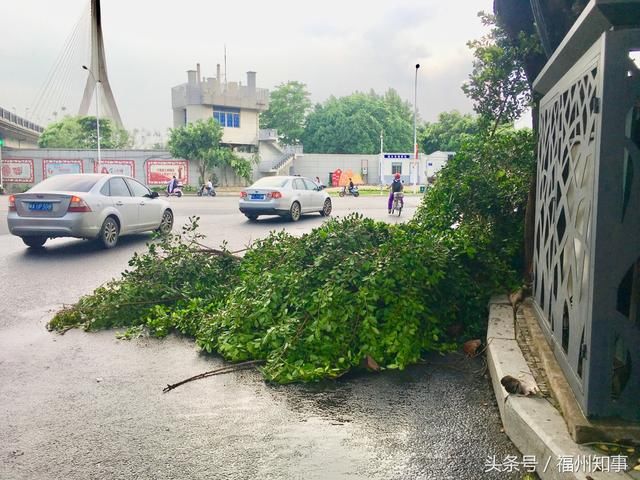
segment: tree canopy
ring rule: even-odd
[[[386,151],[411,151],[413,142],[413,114],[411,106],[405,101],[403,101],[395,90],[390,89],[383,95],[379,95],[372,91],[368,93],[357,92],[345,97],[337,98],[332,96],[323,104],[317,104],[307,118],[306,128],[302,140],[306,151],[317,153],[360,153],[371,154],[380,152],[380,134],[384,133],[384,147]]]
[[[299,144],[304,132],[305,122],[306,117],[312,105],[305,84],[297,81],[290,81],[279,85],[270,93],[270,98],[269,109],[260,115],[261,128],[266,128],[277,129],[281,141],[285,144]]]
[[[67,116],[61,120],[48,125],[40,137],[38,143],[40,148],[94,149],[98,146],[96,116]],[[108,118],[100,118],[100,147],[108,149],[125,148],[131,146],[130,137],[126,130],[118,127]]]
[[[216,120],[211,117],[207,120],[201,120],[178,127],[170,130],[168,145],[169,150],[172,156],[198,162],[199,180],[203,184],[207,176],[207,172],[216,167],[224,168],[229,167],[238,175],[249,180],[251,173],[251,166],[249,161],[241,158],[229,148],[219,146],[224,132]]]
[[[487,124],[491,133],[495,132],[499,125],[513,123],[531,103],[531,89],[523,66],[525,57],[541,48],[537,36],[520,33],[516,39],[510,38],[502,27],[496,24],[496,18],[492,15],[480,11],[479,15],[483,24],[492,27],[491,32],[480,39],[468,42],[468,46],[473,50],[474,59],[472,72],[469,76],[469,80],[462,85],[463,92],[474,102],[474,109],[480,116],[481,120]]]
[[[433,123],[427,122],[420,129],[418,142],[424,152],[430,154],[436,151],[450,151],[457,152],[460,148],[463,141],[469,137],[477,134],[480,128],[478,118],[470,114],[461,114],[456,110],[439,113],[438,121]]]

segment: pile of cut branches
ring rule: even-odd
[[[170,235],[151,243],[146,254],[135,254],[121,278],[109,282],[58,313],[48,325],[60,331],[75,325],[90,330],[117,327],[145,328],[158,337],[176,331],[194,337],[199,347],[233,362],[259,361],[264,378],[281,383],[335,378],[373,358],[381,368],[401,369],[418,360],[424,351],[446,351],[454,348],[461,335],[477,336],[485,326],[487,300],[494,291],[510,289],[518,283],[518,266],[522,233],[523,208],[533,164],[531,134],[510,132],[499,135],[491,150],[480,139],[467,145],[447,166],[433,188],[429,190],[414,219],[404,224],[390,225],[353,214],[341,219],[332,219],[310,233],[297,238],[281,230],[253,244],[240,259],[225,248],[214,250],[204,247],[195,216],[179,235]]]

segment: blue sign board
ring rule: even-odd
[[[384,154],[384,158],[395,159],[407,159],[411,158],[411,154]]]

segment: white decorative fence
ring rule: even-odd
[[[534,296],[540,323],[552,344],[557,358],[585,414],[595,417],[616,416],[640,422],[640,74],[640,26],[631,20],[640,16],[640,3],[636,1],[592,0],[535,82],[534,89],[539,99],[539,132],[534,267]]]

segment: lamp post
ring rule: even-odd
[[[82,68],[88,71],[94,81],[96,88],[96,93],[95,91],[96,99],[96,117],[97,139],[97,168],[99,174],[100,172],[101,163],[100,138],[100,129],[99,98],[99,89],[100,81],[96,78],[91,70],[86,65],[82,65]]]
[[[418,155],[417,132],[417,81],[418,69],[420,68],[420,64],[416,64],[415,67],[414,95],[414,104],[413,127],[414,151],[414,159],[413,163],[414,169],[414,192],[415,194],[415,189],[418,179]]]

